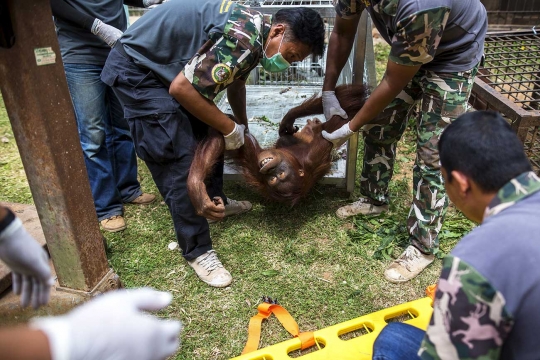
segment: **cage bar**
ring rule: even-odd
[[[473,89],[470,102],[475,109],[482,110],[493,110],[498,111],[509,120],[513,128],[524,145],[531,162],[537,171],[540,171],[540,137],[537,132],[540,125],[540,57],[540,34],[530,31],[525,32],[510,32],[502,34],[488,34],[485,43],[485,60],[484,65],[480,67]]]

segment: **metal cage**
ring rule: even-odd
[[[507,118],[523,143],[526,151],[536,171],[540,170],[540,137],[538,133],[540,122],[540,35],[532,32],[514,32],[505,34],[487,34],[485,45],[485,63],[480,68],[474,84],[470,102],[473,107],[478,110],[492,109],[501,113]]]
[[[311,56],[304,60],[294,64],[286,71],[282,73],[273,74],[267,73],[259,64],[251,73],[246,87],[247,101],[247,113],[250,131],[257,139],[263,148],[271,146],[277,141],[279,123],[288,110],[314,95],[320,93],[324,79],[327,55],[326,50],[322,57],[315,57]],[[338,84],[348,84],[361,82],[374,86],[376,81],[373,42],[371,34],[371,21],[368,14],[364,12],[361,17],[353,49],[338,79]],[[357,154],[358,146],[358,136],[357,134],[348,141],[347,146],[340,149],[335,153],[335,160],[330,173],[323,178],[322,183],[331,184],[346,188],[347,192],[353,192],[355,183]],[[328,25],[326,29],[329,35],[333,28],[335,14],[330,1],[301,1],[302,5],[311,4],[321,15]],[[276,11],[288,4],[297,6],[298,1],[282,0],[266,0],[257,10],[268,14],[270,8]],[[243,178],[234,169],[226,164],[225,173],[225,180],[239,180]],[[231,111],[226,94],[217,103],[219,108],[226,113]],[[304,125],[307,118],[297,119],[296,124],[300,127]],[[313,5],[317,3],[327,3],[324,7]]]
[[[264,148],[273,145],[278,136],[278,126],[282,118],[289,109],[299,104],[307,98],[320,92],[324,79],[324,73],[326,66],[326,50],[322,57],[311,56],[300,62],[294,63],[286,72],[275,74],[266,73],[259,64],[251,73],[246,86],[247,114],[251,131]],[[338,84],[346,84],[362,82],[374,87],[376,80],[373,41],[371,34],[371,20],[365,10],[361,18],[356,37],[356,41],[350,56],[338,80]],[[312,8],[318,12],[326,23],[326,35],[329,37],[334,25],[335,11],[331,0],[241,0],[235,2],[242,5],[249,6],[265,14],[274,14],[282,8],[302,6]],[[358,140],[358,134],[355,134],[348,142],[346,147],[337,152],[335,161],[330,174],[325,177],[322,182],[345,187],[350,192],[354,191]],[[226,164],[224,180],[239,180],[243,177],[233,167]],[[216,104],[224,112],[232,113],[225,92],[222,96],[217,98]],[[148,10],[129,7],[129,14],[134,17],[141,16]],[[302,126],[306,119],[299,119],[297,125]]]

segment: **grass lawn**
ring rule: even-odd
[[[278,299],[297,321],[302,331],[316,330],[384,308],[422,297],[427,286],[436,282],[440,268],[440,259],[410,283],[394,286],[383,279],[383,271],[393,258],[402,252],[406,235],[405,221],[408,214],[412,191],[411,169],[415,154],[415,145],[412,132],[409,128],[398,148],[395,176],[391,184],[391,210],[387,215],[371,218],[359,217],[344,221],[338,219],[334,214],[337,208],[350,202],[347,193],[332,186],[317,186],[308,198],[293,208],[267,202],[239,183],[227,183],[224,190],[229,197],[253,202],[253,211],[211,226],[214,245],[222,261],[234,277],[233,285],[224,289],[211,288],[200,281],[178,252],[168,250],[167,245],[175,240],[171,217],[161,198],[155,204],[144,207],[126,206],[125,215],[129,229],[117,234],[105,233],[108,245],[107,252],[110,264],[128,287],[149,286],[174,293],[174,302],[160,316],[179,319],[183,322],[182,345],[175,359],[226,359],[239,355],[246,341],[248,319],[256,313],[256,307],[263,294]],[[0,201],[33,203],[5,109],[0,97]],[[460,236],[472,227],[471,223],[451,207],[442,233],[441,251],[449,252]],[[274,317],[263,325],[262,347],[291,338]],[[139,174],[144,191],[159,194],[145,165],[140,163]],[[386,62],[386,55],[380,55],[377,60],[384,62],[379,67],[379,80]],[[377,52],[388,51],[388,47],[376,45]],[[360,172],[362,156],[360,152],[358,167]],[[379,259],[373,258],[378,248]]]

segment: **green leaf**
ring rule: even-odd
[[[262,275],[267,276],[274,276],[279,274],[279,271],[275,270],[266,270],[262,272]]]

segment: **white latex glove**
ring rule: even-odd
[[[169,305],[172,299],[172,294],[164,292],[160,292],[149,288],[130,290],[120,290],[107,293],[98,297],[62,316],[31,319],[30,327],[44,332],[48,338],[51,351],[52,360],[150,360],[165,359],[176,351],[180,343],[179,334],[182,327],[180,321],[161,320],[142,311],[157,311]]]
[[[246,126],[235,123],[235,127],[232,132],[227,135],[224,135],[225,143],[225,149],[228,150],[232,150],[240,148],[244,143],[244,137],[245,127]]]
[[[331,133],[325,132],[327,131],[322,131],[322,136],[327,140],[333,143],[335,148],[337,148],[344,144],[354,133],[354,131],[350,130],[349,123],[350,122],[347,122],[341,127],[335,131]]]
[[[153,9],[154,8],[158,5],[162,3],[164,3],[168,0],[143,0],[143,4],[145,8]]]
[[[21,305],[24,307],[30,304],[35,308],[48,303],[50,294],[50,288],[54,283],[48,261],[48,257],[46,252],[30,234],[25,230],[20,219],[16,218],[0,235],[0,259],[6,263],[12,271],[12,281],[13,293],[21,295]]]
[[[334,115],[338,115],[344,119],[348,119],[347,113],[342,109],[338,100],[335,95],[335,91],[322,91],[322,100],[323,110],[326,120],[327,121],[331,119]]]
[[[100,20],[96,18],[93,23],[91,30],[92,33],[100,38],[108,44],[112,48],[116,43],[119,38],[123,35],[122,31],[112,26],[108,25],[104,23]]]

